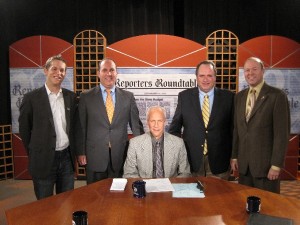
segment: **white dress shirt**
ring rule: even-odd
[[[59,151],[65,149],[69,146],[69,140],[66,131],[66,122],[65,109],[63,95],[62,90],[61,88],[57,94],[56,94],[50,91],[46,84],[45,85],[49,99],[50,104],[55,128],[56,136],[56,151]]]

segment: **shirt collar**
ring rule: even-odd
[[[153,145],[154,144],[156,144],[156,142],[160,142],[161,145],[164,139],[164,132],[163,135],[158,139],[156,139],[151,133],[150,131],[150,133]]]
[[[106,89],[100,82],[100,88],[102,93],[104,93]],[[111,89],[110,87],[111,93],[114,93],[116,88],[114,85]]]
[[[251,90],[255,90],[256,91],[256,95],[258,96],[261,90],[263,85],[264,85],[264,79],[263,81],[254,87],[249,86],[249,94]]]
[[[52,94],[51,93],[55,94],[53,91],[52,93],[45,82],[45,87],[48,95]],[[62,93],[62,90],[61,87],[57,95]]]
[[[203,90],[200,90],[199,86],[198,89],[201,97],[202,96],[208,95],[210,98],[214,93],[214,88],[213,88],[208,92],[207,93],[202,91]]]

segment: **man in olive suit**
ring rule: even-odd
[[[280,193],[280,182],[279,178],[281,169],[284,165],[285,154],[287,149],[290,131],[290,116],[288,100],[286,95],[282,90],[268,85],[263,79],[264,73],[264,63],[258,58],[252,57],[247,59],[244,65],[244,76],[250,87],[241,91],[236,95],[235,104],[234,129],[233,148],[231,164],[232,169],[239,172],[239,183],[250,186],[277,193]]]

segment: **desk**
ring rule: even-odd
[[[194,199],[172,198],[172,192],[156,193],[148,193],[145,199],[137,199],[132,196],[132,190],[131,188],[132,182],[137,179],[129,179],[126,188],[124,192],[112,192],[109,190],[113,179],[108,179],[86,186],[41,200],[11,209],[7,210],[6,214],[8,225],[71,225],[71,216],[73,211],[80,210],[84,210],[88,212],[89,225],[153,225],[211,225],[227,224],[225,225],[245,224],[249,216],[245,210],[246,200],[247,196],[255,195],[260,197],[262,204],[261,213],[275,216],[292,218],[295,224],[300,225],[300,200],[283,196],[269,192],[213,178],[200,177],[199,179],[204,183],[206,197]],[[174,178],[170,179],[172,183],[190,183],[195,181],[195,178]]]

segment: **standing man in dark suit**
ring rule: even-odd
[[[289,138],[290,130],[290,116],[288,100],[286,94],[282,91],[265,83],[263,78],[264,74],[264,67],[263,62],[258,58],[252,57],[247,59],[244,65],[244,75],[246,80],[250,87],[243,90],[236,95],[235,104],[234,129],[233,149],[231,165],[232,169],[239,172],[239,183],[250,186],[273,192],[280,193],[280,179],[279,181],[280,170],[283,166]]]
[[[19,126],[19,131],[23,142],[29,157],[29,171],[33,180],[34,188],[37,199],[41,199],[53,195],[54,186],[56,186],[56,194],[66,191],[74,189],[74,154],[75,150],[74,141],[74,124],[76,120],[76,114],[77,106],[75,93],[60,87],[66,75],[66,62],[59,54],[48,59],[45,65],[44,72],[46,76],[46,82],[44,86],[26,94],[23,99],[20,109]]]
[[[86,165],[86,175],[88,184],[110,177],[122,177],[123,170],[123,166],[126,156],[126,152],[128,144],[128,133],[127,131],[129,123],[134,136],[136,136],[144,133],[143,126],[139,118],[139,112],[135,100],[134,95],[130,92],[121,89],[115,86],[117,75],[117,68],[115,62],[111,59],[103,59],[99,64],[98,76],[100,79],[100,85],[85,92],[81,93],[79,107],[80,120],[83,133],[80,139],[82,147],[78,153],[78,160],[80,165]]]
[[[178,98],[178,104],[170,127],[169,132],[181,137],[181,130],[183,126],[183,132],[182,136],[185,142],[192,173],[195,176],[216,176],[226,180],[230,177],[230,160],[232,148],[233,114],[234,93],[227,90],[219,89],[215,87],[216,77],[217,72],[215,65],[212,61],[203,61],[196,66],[196,75],[198,87],[193,88],[180,92]],[[208,110],[204,111],[204,105],[207,105]],[[204,117],[208,119],[207,121]]]

